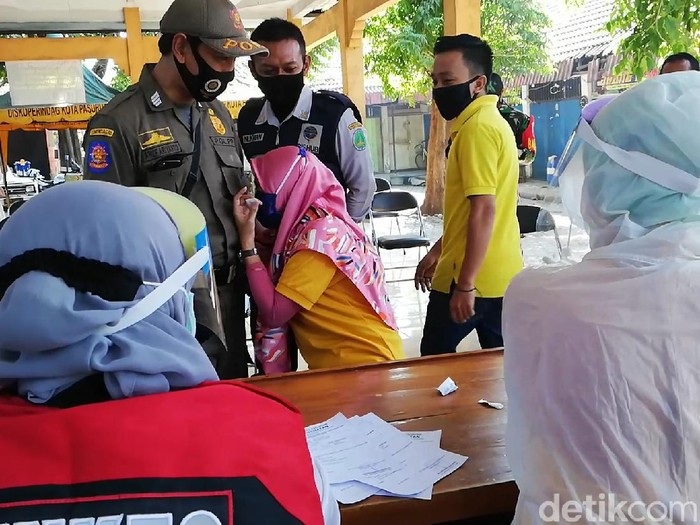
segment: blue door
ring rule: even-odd
[[[551,101],[531,104],[531,113],[535,118],[535,132],[537,147],[537,154],[533,164],[533,177],[546,181],[548,157],[552,155],[560,156],[571,134],[577,123],[581,113],[580,99],[567,99],[569,100]]]

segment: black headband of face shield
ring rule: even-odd
[[[143,283],[139,275],[132,271],[121,266],[114,265],[92,259],[79,257],[69,252],[46,248],[41,248],[28,251],[16,256],[0,268],[0,300],[14,282],[27,273],[34,271],[44,272],[61,279],[70,287],[82,293],[90,293],[110,302],[129,302],[134,300],[139,288]]]

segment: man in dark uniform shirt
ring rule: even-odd
[[[234,76],[234,61],[237,57],[268,53],[265,48],[248,39],[238,11],[229,0],[175,0],[161,20],[159,48],[162,56],[158,63],[145,65],[138,83],[116,97],[91,120],[84,139],[86,157],[85,178],[109,181],[128,186],[147,186],[165,189],[185,195],[197,205],[206,218],[214,269],[213,274],[218,294],[209,293],[202,274],[194,288],[198,338],[209,355],[216,360],[219,374],[223,379],[248,376],[244,305],[245,277],[239,266],[239,241],[233,219],[232,199],[239,189],[252,183],[244,174],[240,147],[231,116],[225,106],[216,100]]]
[[[365,129],[361,122],[362,118],[355,104],[343,94],[329,91],[314,92],[303,82],[310,68],[310,58],[306,53],[306,44],[301,30],[291,22],[277,18],[266,20],[252,32],[251,38],[271,51],[269,55],[252,57],[250,68],[265,98],[248,100],[238,116],[238,131],[241,136],[244,152],[248,160],[281,146],[300,145],[313,153],[332,170],[346,191],[347,209],[353,220],[362,221],[368,213],[376,187],[370,152]]]

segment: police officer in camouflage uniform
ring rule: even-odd
[[[85,159],[84,178],[108,181],[128,186],[147,186],[161,188],[185,195],[197,205],[206,218],[214,269],[213,274],[218,294],[208,294],[206,285],[195,285],[195,311],[197,319],[197,337],[209,355],[216,359],[221,378],[243,377],[248,375],[245,327],[245,276],[239,264],[239,242],[233,218],[232,198],[241,188],[252,183],[244,174],[240,147],[231,115],[222,103],[215,100],[234,78],[234,58],[268,53],[265,48],[248,39],[238,11],[229,0],[175,0],[161,20],[159,48],[162,56],[158,63],[145,65],[138,82],[116,97],[91,120],[84,139]],[[109,213],[109,203],[105,203],[105,213]]]

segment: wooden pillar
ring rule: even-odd
[[[131,78],[133,82],[137,80],[145,63],[145,53],[141,22],[140,11],[138,7],[124,7],[123,11],[126,28],[127,38],[128,71],[124,70]],[[124,69],[123,64],[118,65]]]
[[[343,90],[346,95],[354,101],[364,118],[365,112],[364,56],[362,39],[364,28],[364,20],[356,20],[350,11],[350,0],[341,0],[337,3],[341,8],[342,16],[338,23],[337,33],[340,44]]]
[[[443,0],[444,24],[444,35],[454,35],[466,33],[476,36],[481,36],[481,25],[480,21],[481,7],[480,0]]]
[[[300,28],[302,27],[303,23],[302,19],[293,17],[291,9],[287,9],[287,20],[295,25]]]
[[[426,180],[426,193],[422,209],[423,213],[427,215],[434,215],[443,213],[444,180],[446,168],[446,159],[444,153],[448,140],[447,122],[441,117],[434,103],[431,106],[431,116],[430,139],[428,145],[428,154]],[[453,35],[465,33],[480,37],[480,21],[481,9],[480,0],[443,0],[444,28],[444,35]]]

